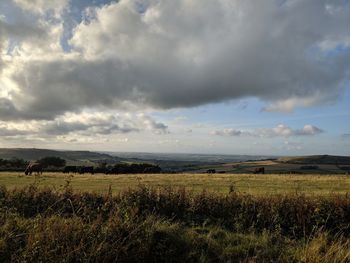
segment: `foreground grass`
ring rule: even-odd
[[[296,194],[265,196],[255,196],[239,194],[232,192],[228,195],[204,192],[196,194],[188,192],[184,189],[160,188],[153,189],[143,186],[125,191],[113,196],[111,192],[106,194],[82,193],[74,192],[68,185],[62,190],[40,189],[33,185],[25,188],[12,190],[0,187],[0,262],[350,262],[350,198],[346,195],[318,196],[308,196]]]
[[[88,224],[77,218],[64,219],[57,217],[44,218],[22,219],[18,218],[8,219],[0,229],[0,254],[3,262],[316,262],[350,262],[350,242],[344,238],[333,239],[327,233],[320,233],[307,240],[292,240],[275,233],[266,232],[262,233],[237,233],[228,231],[219,227],[189,227],[153,217],[149,217],[144,220],[137,220],[133,222],[116,217],[104,223],[97,221]]]
[[[107,175],[98,174],[92,175],[66,175],[62,173],[45,173],[40,176],[26,176],[21,173],[0,172],[0,185],[4,185],[9,188],[21,188],[35,183],[38,187],[46,187],[59,188],[64,186],[68,180],[75,191],[90,191],[100,193],[106,193],[110,187],[114,194],[130,188],[134,188],[141,184],[153,187],[184,187],[195,192],[199,192],[204,189],[221,193],[228,193],[233,187],[236,192],[258,195],[270,194],[301,193],[308,195],[326,195],[334,193],[345,194],[350,191],[350,176],[342,175],[279,175],[229,174],[171,174]]]

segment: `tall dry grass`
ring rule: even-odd
[[[2,262],[176,262],[350,262],[350,198],[345,195],[336,195],[329,197],[308,197],[301,195],[287,195],[260,197],[237,194],[233,191],[229,196],[205,192],[195,194],[182,189],[163,188],[153,189],[141,186],[137,189],[125,191],[117,195],[108,194],[76,193],[67,185],[63,191],[48,189],[40,190],[34,186],[21,189],[9,190],[4,187],[0,187],[0,258]]]

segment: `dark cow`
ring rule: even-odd
[[[143,172],[144,173],[148,174],[152,174],[161,173],[161,168],[158,166],[152,166],[150,167],[146,167]]]
[[[265,172],[265,171],[264,167],[258,167],[260,168],[256,168],[255,167],[254,174],[264,174]]]
[[[107,167],[98,167],[94,168],[94,173],[108,174],[109,171]]]
[[[29,163],[26,169],[25,170],[25,174],[28,175],[32,175],[33,172],[36,172],[38,174],[42,174],[43,167],[40,163],[34,162],[36,163]]]
[[[90,173],[90,174],[94,174],[94,167],[92,166],[80,166],[78,170],[79,174]]]
[[[212,174],[210,173],[216,173],[216,170],[214,169],[209,169],[205,172]]]
[[[63,169],[63,173],[77,173],[77,166],[65,166],[64,171]]]

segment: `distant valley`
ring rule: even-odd
[[[44,157],[51,156],[59,157],[67,161],[67,165],[87,165],[98,166],[99,163],[114,164],[119,162],[138,163],[149,163],[159,165],[164,171],[173,172],[187,172],[198,173],[207,172],[208,169],[213,169],[217,172],[226,173],[252,173],[256,167],[265,167],[266,173],[348,173],[350,170],[350,156],[344,156],[321,155],[307,156],[283,157],[271,156],[230,155],[198,154],[147,153],[109,152],[74,151],[60,150],[55,150],[28,148],[0,148],[0,159],[23,159],[27,161],[34,161]]]

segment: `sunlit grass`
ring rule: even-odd
[[[4,185],[9,188],[20,188],[34,183],[40,187],[50,187],[58,189],[65,186],[69,182],[73,189],[79,191],[89,191],[101,193],[107,192],[110,186],[114,193],[130,188],[136,187],[140,184],[153,187],[162,187],[166,186],[179,187],[184,187],[189,190],[196,192],[205,190],[223,193],[228,193],[229,189],[233,187],[236,192],[258,195],[269,194],[298,193],[302,193],[308,195],[325,195],[334,193],[343,194],[350,192],[350,176],[342,175],[271,175],[267,174],[263,175],[245,174],[156,174],[116,175],[91,174],[79,175],[68,175],[61,173],[45,173],[39,176],[26,176],[21,173],[16,173],[2,172],[0,175],[0,185]]]

